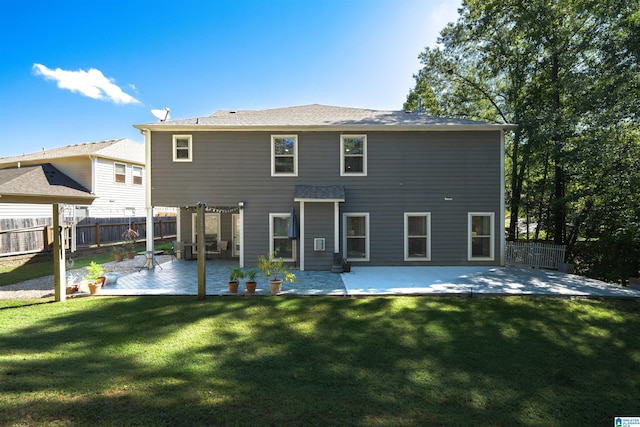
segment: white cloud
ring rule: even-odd
[[[113,83],[114,80],[104,76],[100,70],[92,68],[87,71],[83,70],[73,71],[63,70],[59,68],[53,70],[41,64],[33,64],[34,74],[43,76],[46,79],[56,81],[59,88],[81,93],[83,95],[95,99],[109,101],[119,104],[132,104],[141,103],[137,99],[122,91],[120,87]]]

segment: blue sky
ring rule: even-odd
[[[149,110],[169,107],[173,119],[208,115],[219,109],[265,109],[318,103],[322,104],[379,109],[400,109],[420,67],[418,56],[426,46],[434,46],[439,32],[448,22],[456,20],[461,0],[222,0],[178,1],[92,0],[38,1],[0,0],[0,157],[13,156],[66,145],[126,137],[142,143],[143,138],[131,125],[156,121]]]

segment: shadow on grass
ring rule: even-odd
[[[88,299],[4,312],[0,318],[0,424],[23,423],[69,425],[357,425],[598,425],[610,423],[615,415],[634,414],[638,409],[640,355],[639,320],[636,302],[518,298],[478,299],[407,297],[349,299],[321,297],[261,298],[215,298],[201,302],[189,297],[146,297],[138,298]]]

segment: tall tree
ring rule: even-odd
[[[520,127],[508,136],[508,197],[510,214],[509,239],[517,238],[517,220],[524,214],[538,224],[537,233],[559,244],[573,245],[586,237],[585,230],[603,229],[587,222],[602,222],[605,216],[595,216],[604,197],[618,204],[612,211],[629,212],[637,193],[613,183],[636,178],[623,173],[615,165],[627,164],[629,158],[638,161],[637,152],[640,106],[639,102],[640,2],[635,0],[464,0],[459,19],[442,30],[437,48],[427,48],[420,56],[423,67],[416,76],[416,86],[409,93],[404,108],[415,110],[418,98],[422,97],[425,110],[432,114],[501,122],[517,123]]]

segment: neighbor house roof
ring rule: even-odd
[[[143,165],[145,162],[145,151],[144,144],[136,142],[125,138],[112,140],[77,144],[45,150],[38,152],[9,157],[0,158],[0,165],[5,166],[34,164],[46,162],[61,159],[84,157],[96,157],[107,158],[113,160],[119,160],[131,163],[137,163]]]
[[[96,196],[77,182],[49,163],[46,164],[0,169],[0,203],[33,203],[40,204],[63,203],[92,203]]]
[[[166,130],[201,129],[206,130],[263,130],[292,128],[301,129],[309,128],[362,130],[472,130],[496,130],[513,128],[515,125],[482,122],[462,119],[453,119],[432,116],[411,111],[385,111],[311,104],[311,105],[261,110],[219,110],[209,116],[185,119],[163,121],[133,126],[139,129]]]

